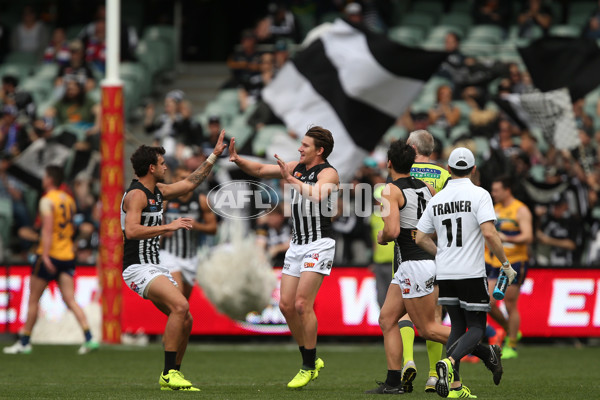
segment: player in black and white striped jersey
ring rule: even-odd
[[[298,150],[300,154],[299,161],[286,163],[276,155],[277,165],[262,164],[241,158],[235,150],[235,138],[230,139],[230,161],[234,162],[247,174],[261,178],[281,178],[291,189],[291,212],[293,231],[290,247],[286,253],[282,274],[280,291],[281,295],[280,308],[291,332],[299,346],[303,361],[299,372],[288,384],[288,388],[301,388],[316,378],[324,364],[323,360],[316,357],[317,329],[317,321],[313,307],[318,290],[325,276],[330,274],[335,252],[335,241],[332,237],[331,218],[332,213],[331,200],[331,193],[338,190],[339,178],[337,171],[326,161],[333,148],[334,143],[331,131],[315,125],[307,131]]]
[[[140,146],[130,157],[136,177],[125,194],[121,203],[121,226],[124,236],[123,277],[126,284],[140,296],[151,301],[162,312],[168,316],[163,338],[165,366],[159,378],[160,389],[198,391],[180,372],[181,363],[186,349],[193,322],[189,309],[189,303],[178,288],[167,268],[160,264],[158,237],[168,232],[192,228],[192,220],[188,218],[178,218],[166,225],[162,225],[163,201],[176,198],[194,190],[209,174],[218,156],[222,154],[227,145],[223,143],[225,132],[223,129],[211,155],[194,171],[184,180],[170,184],[163,183],[167,167],[164,159],[165,149],[161,147]]]
[[[205,194],[193,192],[189,192],[181,196],[167,202],[164,208],[164,223],[168,224],[179,218],[188,218],[192,220],[192,228],[188,230],[182,229],[162,235],[162,243],[160,253],[161,264],[167,267],[185,297],[189,299],[196,279],[198,240],[198,233],[213,235],[217,232],[217,218],[210,208]],[[186,167],[177,167],[173,175],[173,182],[178,182],[186,179],[190,172]]]

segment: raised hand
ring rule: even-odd
[[[220,134],[217,142],[213,151],[213,152],[216,156],[220,156],[227,147],[227,143],[223,143],[224,141],[225,134],[225,130],[222,130]]]
[[[170,223],[169,225],[173,231],[179,230],[180,229],[184,229],[188,230],[192,229],[193,219],[189,218],[177,218],[177,219]]]
[[[280,168],[282,179],[286,180],[287,178],[291,176],[287,168],[285,161],[284,161],[276,154],[273,156],[275,157]]]
[[[231,162],[236,162],[239,160],[239,156],[236,151],[235,148],[235,139],[233,136],[230,141],[229,150],[229,155],[230,153],[229,160]]]

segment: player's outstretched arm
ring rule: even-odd
[[[239,156],[235,148],[235,139],[233,136],[230,141],[229,152],[230,156],[229,161],[234,163],[243,171],[247,174],[255,177],[264,178],[282,178],[279,166],[274,164],[265,164],[245,159]]]
[[[169,232],[175,231],[179,229],[192,229],[193,220],[189,218],[179,218],[167,225],[149,226],[145,226],[141,224],[141,218],[142,210],[147,206],[147,198],[145,193],[140,190],[133,190],[126,195],[123,204],[124,211],[126,212],[125,225],[125,237],[131,240],[140,240],[149,239],[163,234]]]
[[[218,140],[212,153],[202,164],[185,179],[171,184],[157,184],[163,195],[165,200],[176,198],[193,190],[201,184],[204,181],[211,171],[213,166],[216,161],[217,157],[221,155],[227,146],[224,142],[225,130],[222,130],[219,136]]]
[[[281,179],[290,185],[304,197],[308,198],[313,201],[319,202],[328,197],[333,192],[339,190],[339,176],[336,170],[332,168],[323,169],[317,176],[317,181],[314,185],[310,185],[301,181],[292,175],[292,172],[298,164],[297,162],[286,162],[280,158],[276,153],[274,156],[277,161]]]

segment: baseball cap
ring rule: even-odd
[[[169,91],[166,95],[166,98],[169,98],[173,100],[178,103],[182,101],[184,99],[185,95],[183,91],[176,89],[177,90],[173,90]]]
[[[475,165],[475,161],[473,153],[469,149],[462,147],[458,147],[452,151],[448,159],[448,165],[452,168],[459,170],[465,170],[470,168]]]
[[[285,40],[281,40],[281,39],[277,41],[274,46],[275,51],[286,51],[287,49],[287,43]]]
[[[350,3],[345,7],[344,12],[348,15],[354,15],[361,14],[362,10],[362,6],[358,3]]]

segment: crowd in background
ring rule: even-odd
[[[386,181],[386,150],[391,140],[404,140],[411,130],[427,129],[435,136],[437,145],[431,159],[444,166],[449,151],[458,144],[474,149],[478,157],[478,184],[489,190],[491,181],[501,170],[514,178],[513,194],[528,205],[534,216],[536,240],[532,248],[533,265],[572,266],[600,266],[600,203],[599,132],[600,104],[592,109],[579,100],[573,106],[581,145],[571,151],[558,151],[536,134],[519,125],[495,101],[501,93],[527,93],[535,90],[527,70],[517,63],[485,60],[463,54],[460,49],[461,35],[455,32],[447,32],[443,46],[450,55],[434,77],[438,83],[434,102],[426,107],[416,104],[397,120],[395,128],[404,133],[394,137],[385,137],[375,151],[362,161],[352,182],[374,184]],[[68,185],[77,203],[76,214],[78,261],[94,263],[98,244],[99,212],[99,99],[89,95],[95,91],[104,72],[105,10],[100,6],[95,17],[74,39],[68,40],[65,27],[55,27],[51,32],[32,7],[25,6],[22,21],[12,32],[0,28],[0,59],[12,52],[33,53],[43,63],[54,63],[60,67],[54,81],[53,102],[42,109],[28,92],[19,88],[19,77],[3,74],[0,95],[0,201],[10,202],[12,209],[10,243],[3,243],[14,258],[25,260],[33,245],[26,232],[36,226],[36,200],[39,196],[38,189],[14,173],[13,161],[36,141],[59,142],[74,150],[68,164]],[[330,23],[323,17],[332,14],[380,32],[386,32],[390,26],[390,2],[371,0],[356,2],[333,0],[329,2],[301,1],[272,3],[259,21],[249,21],[227,61],[232,77],[222,85],[223,90],[235,89],[239,113],[250,112],[248,123],[253,133],[270,124],[283,124],[261,100],[261,91],[277,74],[294,53],[308,44]],[[149,102],[143,113],[143,127],[148,139],[166,149],[165,159],[172,170],[181,165],[191,170],[200,165],[211,151],[224,124],[224,116],[215,114],[202,121],[182,89],[168,92],[161,107]],[[509,20],[516,18],[520,37],[527,37],[536,29],[547,32],[552,24],[560,23],[546,3],[536,0],[523,1],[518,15],[502,1],[473,0],[471,12],[474,23],[498,25],[508,33]],[[334,219],[334,227],[339,245],[336,264],[370,264],[373,245],[368,217],[345,216]],[[274,213],[252,224],[275,263],[280,262],[290,232],[282,209],[276,208]],[[134,29],[122,29],[122,59],[134,59],[137,35]],[[314,13],[323,23],[304,35],[298,16],[298,11]],[[597,8],[585,24],[582,35],[600,38],[600,14]],[[214,173],[203,190],[207,190],[219,183]],[[338,204],[352,209],[357,199],[352,195],[349,204]],[[252,147],[245,147],[240,153],[252,154]],[[444,4],[449,10],[454,1],[446,0]],[[294,138],[303,132],[288,132]],[[569,2],[556,2],[566,8]],[[246,178],[232,173],[231,178]]]

